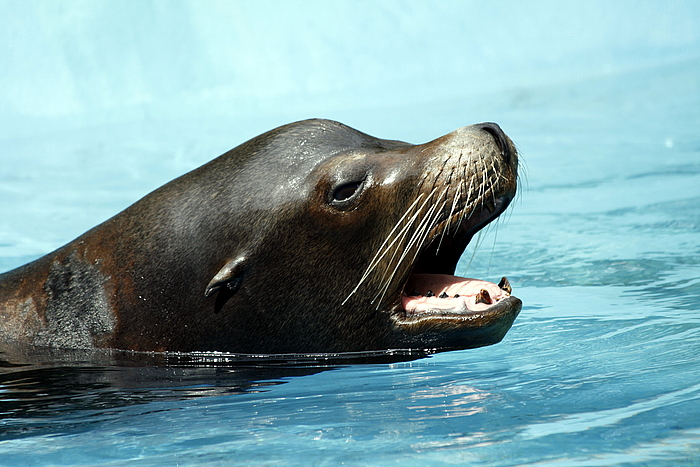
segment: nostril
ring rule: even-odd
[[[505,134],[498,124],[491,122],[488,122],[480,124],[480,128],[493,136],[499,148],[504,159],[508,163],[510,163],[511,157],[510,147],[507,141],[507,138]]]

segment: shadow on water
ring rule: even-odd
[[[418,359],[430,355],[431,351],[405,350],[328,354],[308,354],[250,355],[205,352],[191,353],[152,353],[109,350],[60,350],[17,348],[0,348],[0,440],[43,434],[55,434],[73,430],[84,424],[84,417],[103,415],[109,411],[134,405],[265,391],[268,386],[283,384],[287,378],[310,375],[352,364],[393,363]]]

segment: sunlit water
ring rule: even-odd
[[[470,247],[460,263],[460,273],[495,280],[506,274],[525,306],[503,343],[479,349],[443,353],[409,361],[235,362],[78,355],[61,365],[10,352],[1,357],[8,363],[30,362],[30,366],[0,368],[0,466],[51,465],[402,465],[698,465],[700,461],[700,130],[700,62],[690,60],[558,87],[537,88],[462,102],[424,104],[420,123],[413,113],[394,112],[389,124],[348,112],[331,116],[378,136],[421,142],[454,129],[444,127],[462,112],[466,123],[496,119],[521,149],[523,160],[522,193],[503,219],[483,237],[475,255]],[[201,122],[195,127],[167,122],[160,126],[103,128],[30,140],[5,141],[3,150],[14,163],[0,168],[0,211],[7,221],[0,237],[0,270],[7,270],[59,246],[162,183],[265,129],[263,123],[235,123],[235,141],[224,124]]]

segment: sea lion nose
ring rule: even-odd
[[[479,125],[480,128],[493,136],[497,144],[506,163],[510,163],[511,159],[511,153],[507,138],[505,134],[498,124],[491,122],[486,122]]]

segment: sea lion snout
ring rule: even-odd
[[[511,147],[512,143],[498,124],[491,122],[487,122],[476,125],[493,136],[497,144],[506,163],[511,163],[512,152]]]

